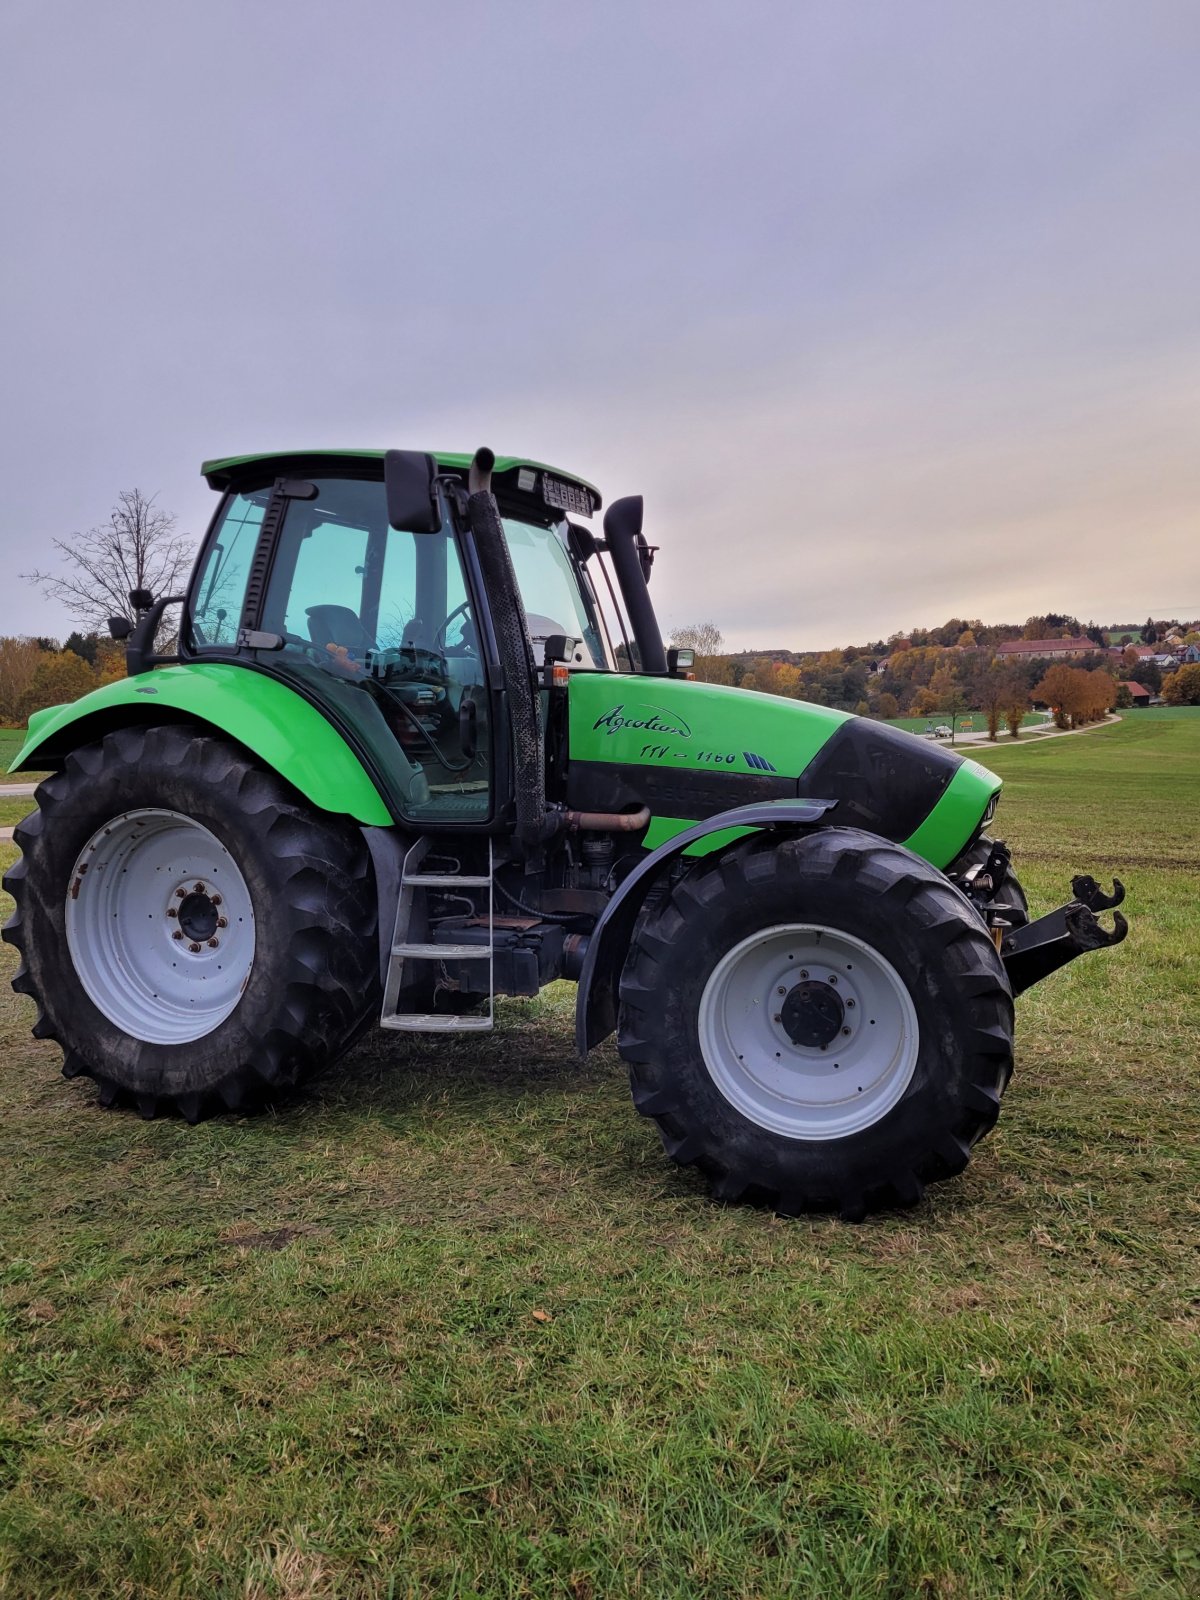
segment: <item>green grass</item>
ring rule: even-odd
[[[6,781],[15,782],[45,776],[42,772],[23,773],[9,775],[8,769],[16,758],[26,739],[25,729],[0,728],[0,785]]]
[[[949,714],[935,713],[929,716],[901,717],[887,720],[887,725],[912,732],[924,733],[930,726],[949,725]],[[958,733],[966,732],[986,732],[987,720],[984,712],[969,713],[974,728],[965,729],[963,717],[959,717],[955,726]],[[1030,712],[1025,714],[1022,720],[1022,727],[1041,726],[1047,721],[1042,713]],[[1008,738],[1007,732],[1002,731],[1001,738]]]
[[[35,803],[32,797],[25,796],[9,797],[0,795],[0,827],[12,827],[33,809]]]
[[[1130,940],[1055,977],[1020,1001],[1018,1067],[999,1126],[966,1173],[914,1210],[856,1227],[712,1205],[694,1177],[667,1164],[650,1125],[636,1118],[611,1047],[579,1066],[571,1056],[569,988],[501,1007],[502,1031],[485,1043],[370,1040],[302,1097],[270,1115],[186,1126],[100,1111],[89,1086],[59,1078],[57,1049],[29,1038],[30,1004],[0,999],[0,1150],[5,1182],[0,1297],[0,1595],[289,1599],[404,1596],[892,1597],[1179,1596],[1200,1593],[1197,1370],[1200,1108],[1194,1079],[1200,1010],[1200,724],[1187,717],[1139,718],[1073,738],[985,752],[1008,782],[998,819],[1037,901],[1060,900],[1075,869],[1118,870],[1129,886]]]

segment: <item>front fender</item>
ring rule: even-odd
[[[240,743],[278,773],[320,810],[348,815],[363,825],[389,827],[393,821],[371,778],[340,735],[317,710],[293,690],[274,679],[232,663],[200,662],[164,668],[103,686],[71,704],[47,708],[30,718],[29,736],[10,770],[33,766],[56,767],[78,746],[96,741],[119,727],[185,720]]]
[[[718,813],[673,836],[643,859],[625,879],[605,909],[590,938],[579,981],[576,1016],[576,1042],[581,1057],[611,1033],[616,1025],[616,996],[620,973],[638,915],[649,891],[665,867],[698,840],[718,832],[764,828],[798,828],[816,825],[837,802],[823,799],[804,798],[760,802]]]

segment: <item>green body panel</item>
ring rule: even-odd
[[[680,679],[578,673],[571,676],[569,690],[569,737],[571,762],[600,762],[627,767],[649,766],[760,779],[767,773],[777,779],[799,779],[833,735],[854,717],[849,713],[785,698]],[[947,866],[964,848],[1001,783],[994,774],[964,758],[935,804],[904,844],[939,868]],[[643,841],[647,848],[656,848],[692,825],[696,817],[655,814]],[[720,849],[748,830],[722,830],[689,845],[687,853],[700,855]],[[730,792],[729,807],[753,797]]]
[[[835,731],[852,717],[849,713],[746,690],[679,679],[599,673],[573,673],[569,685],[570,751],[572,759],[639,765],[654,765],[761,776],[764,770],[747,759],[747,754],[758,755],[782,776],[798,777]]]
[[[962,850],[991,799],[1002,788],[1002,779],[970,759],[964,759],[948,787],[924,821],[903,844],[938,868],[947,867]]]
[[[206,478],[227,473],[240,467],[285,457],[291,458],[309,453],[352,460],[382,461],[386,453],[383,449],[333,450],[266,452],[210,460],[202,463],[201,472]],[[499,476],[521,466],[545,472],[588,489],[595,496],[598,507],[603,503],[598,489],[586,480],[555,467],[523,457],[496,456],[493,472]],[[474,457],[470,454],[447,452],[429,452],[441,467],[453,470],[467,471]]]
[[[168,721],[172,710],[188,714],[247,747],[322,810],[349,815],[363,825],[390,826],[393,820],[365,769],[330,723],[303,698],[276,680],[232,663],[194,663],[157,669],[152,673],[111,683],[68,705],[47,708],[30,718],[29,737],[10,770],[35,765],[34,756],[61,761],[73,746],[98,736],[85,725],[95,717],[93,728],[109,729],[121,725],[123,710],[135,713],[127,720],[144,724],[148,705],[154,708],[156,720]]]

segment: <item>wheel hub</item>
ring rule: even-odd
[[[65,904],[66,939],[80,984],[99,1012],[131,1038],[154,1044],[183,1044],[201,1038],[219,1026],[238,1004],[250,978],[255,956],[254,908],[248,885],[230,851],[208,828],[187,815],[159,808],[140,808],[110,819],[92,836],[77,858]]]
[[[899,973],[875,947],[847,931],[814,924],[792,923],[767,926],[731,947],[714,967],[702,994],[697,1021],[700,1050],[715,1087],[737,1110],[758,1125],[796,1139],[835,1139],[859,1132],[883,1118],[902,1097],[915,1071],[920,1034],[914,1004]]]
[[[214,937],[220,924],[220,916],[217,902],[209,895],[202,885],[198,885],[190,892],[185,894],[177,913],[179,926],[185,938],[194,942],[205,942]]]
[[[836,989],[826,982],[806,980],[796,984],[787,995],[781,1008],[780,1019],[789,1038],[794,1044],[808,1048],[825,1048],[837,1038],[844,1022],[846,1008]]]

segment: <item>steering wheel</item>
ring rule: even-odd
[[[446,634],[452,622],[460,615],[468,615],[470,608],[470,600],[465,600],[452,610],[447,616],[436,632],[434,639],[434,649],[441,654],[445,654],[446,648]]]

